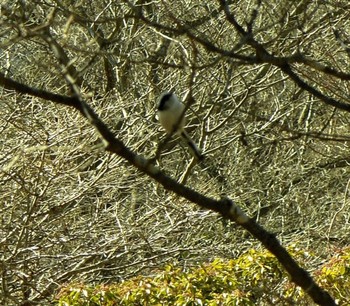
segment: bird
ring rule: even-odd
[[[186,122],[185,117],[183,113],[185,109],[185,105],[179,100],[175,93],[171,92],[165,92],[160,95],[157,107],[158,118],[161,125],[168,134],[174,133],[180,136],[181,138],[186,144],[190,150],[191,154],[199,161],[203,159],[204,157],[199,149],[195,143],[192,139],[187,133],[184,128]]]

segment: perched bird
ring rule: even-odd
[[[157,108],[158,115],[160,123],[165,130],[169,134],[174,133],[180,136],[184,141],[189,148],[192,154],[196,159],[201,160],[204,158],[196,144],[194,142],[184,129],[185,123],[185,118],[183,113],[185,108],[184,104],[183,104],[173,92],[165,92],[160,96]]]

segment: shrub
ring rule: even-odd
[[[118,305],[234,305],[286,305],[291,304],[310,305],[311,301],[300,289],[290,282],[289,278],[273,255],[268,252],[252,249],[236,259],[228,260],[217,258],[211,262],[194,267],[183,269],[170,264],[166,266],[153,277],[145,277],[139,276],[118,284],[109,285],[87,286],[80,284],[72,284],[62,287],[58,296],[60,306],[75,305],[101,305],[105,306]],[[325,265],[315,273],[318,281],[325,289],[330,291],[340,304],[346,302],[346,297],[350,296],[350,279],[349,275],[350,267],[349,260],[350,248],[344,250],[333,258]],[[294,246],[289,248],[289,252],[301,262],[305,262],[312,254],[300,250]]]

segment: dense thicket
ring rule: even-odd
[[[83,98],[126,146],[141,155],[152,159],[164,135],[155,118],[156,99],[162,91],[173,90],[185,101],[193,101],[188,112],[188,131],[200,146],[206,157],[204,164],[196,164],[185,148],[175,142],[167,142],[157,163],[168,175],[209,197],[228,197],[234,200],[244,211],[286,244],[291,241],[302,241],[305,248],[319,253],[319,262],[310,262],[309,270],[331,254],[333,248],[348,245],[350,211],[348,196],[349,165],[350,57],[350,4],[346,1],[246,1],[212,1],[208,4],[200,1],[104,1],[32,0],[3,2],[1,8],[0,53],[1,81],[0,110],[0,208],[1,304],[33,303],[51,300],[56,287],[68,281],[114,282],[142,273],[147,274],[168,261],[185,266],[219,257],[232,258],[259,243],[240,228],[211,211],[203,210],[164,188],[126,163],[125,159],[104,151],[99,136],[91,125],[75,109],[53,103],[48,93],[69,97],[74,95],[66,75],[72,76]],[[5,85],[5,80],[17,81],[17,91]],[[22,85],[33,89],[33,94],[21,94]]]

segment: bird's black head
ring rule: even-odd
[[[161,111],[165,110],[166,108],[166,103],[170,98],[173,94],[172,92],[168,92],[168,93],[163,94],[159,102],[158,106],[158,110]]]

